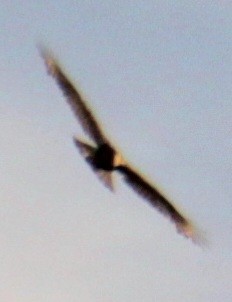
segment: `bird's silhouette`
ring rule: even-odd
[[[41,48],[39,49],[47,67],[48,73],[54,78],[61,89],[67,101],[70,105],[75,115],[79,121],[84,131],[94,143],[91,145],[76,138],[74,138],[74,142],[77,147],[88,163],[108,188],[113,190],[112,176],[112,172],[117,171],[123,176],[126,183],[139,195],[148,201],[153,206],[165,215],[169,217],[172,222],[176,225],[177,230],[185,236],[196,241],[196,232],[189,220],[186,219],[158,189],[147,181],[137,172],[127,164],[105,136],[95,118],[80,93],[66,75],[52,54],[47,49]]]

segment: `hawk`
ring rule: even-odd
[[[112,173],[117,172],[121,174],[128,185],[139,195],[150,203],[154,207],[169,218],[175,225],[178,230],[177,231],[186,237],[196,241],[196,234],[195,229],[189,220],[183,216],[180,212],[156,187],[150,183],[133,168],[123,160],[121,156],[106,137],[85,101],[78,90],[67,76],[57,61],[50,52],[43,48],[40,48],[41,55],[46,65],[48,73],[53,77],[62,91],[66,100],[69,104],[82,127],[84,131],[92,141],[91,145],[75,137],[74,142],[76,146],[87,162],[107,187],[113,192]]]

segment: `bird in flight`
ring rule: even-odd
[[[196,242],[196,234],[195,229],[192,225],[162,193],[153,185],[146,180],[133,168],[124,161],[121,156],[105,136],[99,125],[85,101],[79,92],[63,71],[58,62],[49,51],[44,48],[40,48],[41,55],[46,65],[48,73],[53,77],[62,91],[66,100],[69,104],[82,127],[84,131],[93,142],[90,144],[82,141],[77,138],[74,138],[74,143],[87,162],[107,187],[113,191],[112,173],[115,171],[121,174],[128,185],[139,195],[150,203],[154,207],[169,218],[175,225],[178,232]]]

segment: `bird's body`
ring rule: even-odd
[[[52,75],[63,92],[67,100],[87,135],[92,139],[93,145],[82,141],[77,138],[74,138],[74,142],[77,147],[88,163],[107,187],[113,190],[112,173],[115,171],[119,173],[123,176],[126,183],[139,195],[145,199],[162,213],[169,217],[172,222],[176,225],[178,231],[185,236],[196,240],[196,234],[192,225],[168,200],[154,185],[152,185],[141,176],[124,161],[121,156],[106,138],[99,126],[90,110],[87,106],[80,94],[62,70],[56,60],[46,50],[42,49],[41,54],[44,59],[48,69],[48,72]]]
[[[106,171],[113,171],[115,167],[114,166],[114,161],[116,154],[115,150],[108,144],[105,143],[105,144],[100,145],[96,150],[92,158],[93,159],[92,161],[93,165],[96,169],[100,169]]]

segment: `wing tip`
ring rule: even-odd
[[[182,234],[182,235],[188,239],[191,239],[193,243],[197,245],[202,247],[206,247],[208,245],[208,241],[204,233],[197,228],[193,224],[189,222],[184,222],[186,223],[178,224],[177,225],[177,231]]]
[[[44,61],[47,68],[48,73],[53,76],[55,76],[57,72],[57,68],[56,59],[55,61],[54,56],[51,51],[50,51],[42,44],[38,44],[37,47],[41,56]]]

